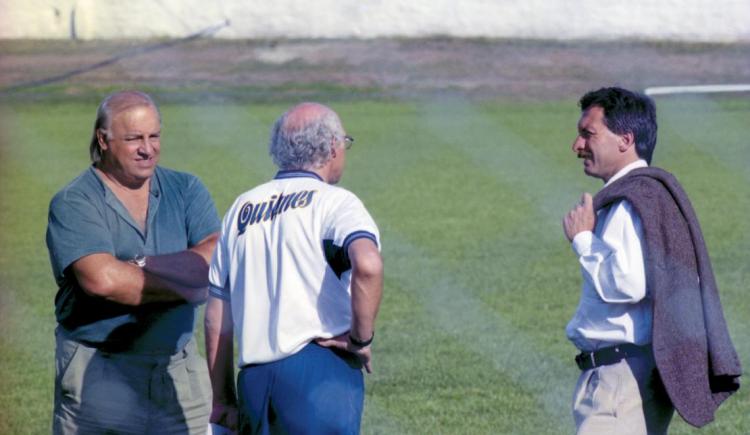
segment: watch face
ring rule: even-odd
[[[134,257],[133,261],[136,265],[142,268],[145,267],[146,263],[146,257],[142,255],[141,255]]]

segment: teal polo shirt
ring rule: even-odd
[[[46,239],[53,273],[58,287],[55,303],[57,321],[68,338],[106,350],[150,354],[172,354],[182,349],[193,334],[197,308],[187,303],[151,303],[138,306],[127,306],[86,294],[80,286],[70,265],[82,257],[96,253],[108,253],[120,260],[127,261],[139,255],[151,256],[179,252],[192,247],[211,234],[220,231],[220,221],[210,194],[198,178],[190,174],[157,167],[152,178],[145,232],[140,229],[121,202],[99,177],[92,165],[53,197],[50,204]]]

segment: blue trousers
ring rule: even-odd
[[[237,381],[240,416],[240,433],[266,435],[279,433],[296,434],[359,434],[364,398],[364,382],[361,363],[354,355],[325,348],[311,342],[297,353],[284,359],[268,363],[248,365],[240,370]]]

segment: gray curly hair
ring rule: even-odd
[[[293,122],[287,122],[289,111],[277,119],[272,129],[269,147],[269,153],[277,167],[282,170],[299,169],[312,169],[322,167],[331,157],[331,150],[335,138],[343,136],[343,128],[337,115],[332,110],[328,110],[320,116],[298,125]]]

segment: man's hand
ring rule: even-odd
[[[576,234],[585,231],[593,231],[596,221],[596,217],[593,208],[593,201],[592,196],[588,193],[584,193],[579,204],[574,207],[563,219],[563,226],[564,232],[568,240],[572,242],[572,241]]]
[[[320,338],[315,340],[316,343],[324,347],[340,349],[354,354],[359,358],[367,372],[368,373],[372,373],[371,364],[371,347],[370,345],[360,348],[353,345],[348,339],[349,333],[347,332],[338,336],[327,339]]]
[[[237,433],[238,427],[238,410],[236,406],[222,403],[214,403],[209,421],[211,422],[225,427],[234,433]]]

